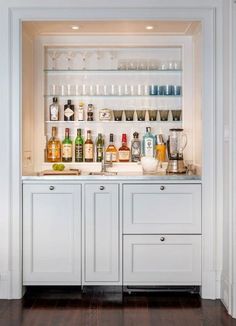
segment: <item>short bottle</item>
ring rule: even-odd
[[[93,121],[94,119],[93,118],[93,114],[94,108],[93,104],[88,104],[87,113],[87,121]]]
[[[128,146],[127,145],[127,136],[126,134],[122,134],[122,146],[120,147],[118,152],[119,162],[129,162],[130,160],[130,150]]]
[[[84,145],[84,152],[85,162],[93,162],[94,158],[94,146],[91,135],[91,130],[88,130],[87,133],[87,138]]]
[[[131,142],[131,161],[134,162],[139,162],[141,158],[141,142],[138,137],[139,137],[139,134],[136,132],[134,132],[133,136],[133,140]]]
[[[72,162],[72,140],[70,138],[69,132],[69,128],[66,128],[65,131],[65,137],[62,143],[62,161],[65,162]]]
[[[49,107],[50,121],[59,121],[59,108],[58,101],[56,97],[53,97],[53,102]]]
[[[61,160],[61,144],[60,140],[56,137],[57,133],[57,129],[56,127],[52,127],[52,136],[49,140],[47,144],[47,161],[50,162],[60,162]]]
[[[68,99],[67,104],[64,105],[64,121],[74,121],[74,105],[71,104],[71,100],[69,100]]]
[[[97,162],[101,162],[103,161],[103,157],[104,143],[102,136],[101,132],[100,134],[99,132],[96,144],[96,160]]]
[[[77,129],[77,136],[75,140],[75,162],[83,162],[83,156],[84,158],[83,150],[84,142],[83,138],[81,134],[81,129]]]
[[[84,121],[84,103],[82,102],[80,102],[79,105],[77,112],[77,120],[80,121]]]
[[[109,139],[109,144],[106,150],[105,154],[105,158],[106,162],[116,162],[117,160],[117,150],[114,144],[114,136],[111,132]]]
[[[149,127],[146,128],[146,133],[143,138],[143,155],[149,157],[155,157],[155,153],[156,141],[155,137],[151,132],[151,128]]]

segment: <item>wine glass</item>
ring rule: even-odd
[[[52,61],[52,65],[51,69],[54,70],[56,69],[57,61],[58,57],[59,58],[61,54],[62,53],[56,50],[50,50],[52,51],[48,51],[48,54]]]
[[[67,69],[70,70],[71,70],[72,66],[73,60],[75,57],[77,53],[78,52],[70,50],[65,53],[66,54],[67,64]]]
[[[82,56],[82,70],[86,70],[86,62],[89,57],[91,54],[90,52],[86,50],[87,51],[81,51],[77,52]]]

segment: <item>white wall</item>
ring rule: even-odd
[[[13,271],[10,258],[15,254],[11,252],[11,245],[12,237],[9,232],[11,223],[15,220],[10,209],[12,201],[10,186],[14,187],[11,183],[10,171],[12,162],[14,162],[14,146],[12,154],[10,152],[9,141],[11,141],[10,136],[10,124],[14,117],[11,117],[10,107],[9,90],[10,61],[9,52],[9,35],[10,19],[8,9],[13,7],[18,8],[30,7],[39,8],[39,5],[46,8],[75,7],[98,7],[102,8],[107,7],[135,7],[133,8],[142,7],[150,8],[150,15],[153,7],[181,7],[190,7],[194,8],[207,7],[211,8],[216,6],[221,2],[226,6],[230,0],[167,0],[163,2],[162,0],[148,0],[144,2],[141,0],[131,0],[127,1],[123,0],[118,1],[104,0],[99,1],[93,0],[86,0],[80,1],[78,6],[78,0],[68,0],[65,5],[65,0],[42,0],[39,4],[39,0],[11,0],[7,1],[1,0],[0,5],[0,40],[1,44],[0,59],[0,94],[1,102],[0,111],[1,109],[0,130],[1,147],[0,156],[1,161],[0,178],[0,255],[0,297],[12,297],[14,292],[9,281],[9,271]],[[228,275],[228,259],[224,260],[224,270]],[[225,239],[228,239],[227,221],[224,228],[225,232]],[[225,196],[225,213],[227,216],[227,204],[228,206],[227,196]],[[224,249],[226,254],[229,250],[227,244]],[[227,98],[227,89],[225,89],[225,98]],[[230,8],[225,7],[227,12]],[[226,188],[228,183],[226,179]],[[227,51],[227,44],[225,45]]]

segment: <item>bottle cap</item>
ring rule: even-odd
[[[151,127],[146,127],[146,132],[151,132]]]
[[[133,135],[134,138],[138,138],[139,137],[139,133],[138,132],[134,132]]]
[[[77,134],[81,134],[81,128],[78,128],[77,130]]]
[[[57,97],[53,97],[53,102],[57,102]]]
[[[71,100],[69,98],[67,102],[69,106],[70,104],[71,106]]]
[[[122,134],[122,143],[127,143],[127,135],[126,134]]]
[[[112,132],[110,135],[110,142],[113,142],[114,140],[114,136]]]
[[[69,128],[65,128],[65,134],[69,136]]]

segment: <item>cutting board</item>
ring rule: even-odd
[[[40,172],[39,174],[40,176],[59,175],[80,175],[80,170],[76,169],[72,169],[70,170],[59,171],[49,170],[45,170]]]

